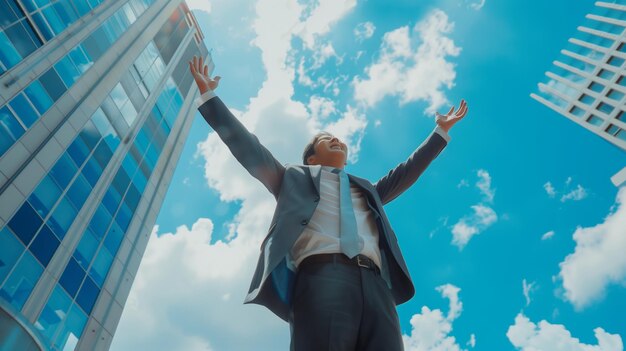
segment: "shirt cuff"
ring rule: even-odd
[[[198,108],[211,99],[217,95],[211,90],[209,90],[196,99],[196,101]]]
[[[437,126],[434,131],[434,132],[438,134],[448,143],[449,143],[451,138],[450,137],[448,133],[442,128],[439,126]]]

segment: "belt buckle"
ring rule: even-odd
[[[363,256],[359,255],[357,257],[357,265],[361,267],[368,268],[370,268],[370,266]]]

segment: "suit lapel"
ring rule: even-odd
[[[370,182],[366,180],[350,174],[348,174],[350,181],[358,185],[362,188],[370,192],[372,191],[372,186]]]
[[[310,172],[311,178],[313,182],[318,195],[320,195],[320,191],[321,171],[321,166],[319,165],[315,165],[313,166],[309,166],[308,168]]]

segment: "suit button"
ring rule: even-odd
[[[302,220],[301,223],[301,225],[307,225],[308,224],[308,220]]]

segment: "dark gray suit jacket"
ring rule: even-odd
[[[295,277],[295,273],[286,263],[292,246],[305,227],[312,216],[320,199],[320,166],[289,165],[284,167],[272,155],[231,113],[217,96],[199,106],[199,111],[227,146],[235,157],[251,175],[259,180],[276,198],[277,204],[269,230],[261,246],[261,252],[248,294],[244,302],[263,305],[287,322]],[[409,158],[375,183],[349,174],[350,181],[361,188],[376,219],[380,235],[379,243],[382,261],[382,275],[390,288],[397,305],[406,302],[414,295],[415,290],[394,233],[382,206],[394,199],[411,186],[447,144],[443,137],[434,132]]]

